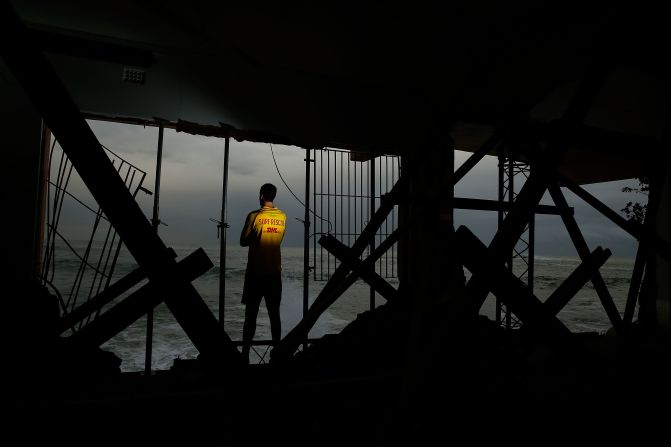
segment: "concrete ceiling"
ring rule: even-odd
[[[561,2],[530,7],[469,1],[449,6],[418,2],[393,6],[364,1],[302,2],[115,1],[111,2],[17,0],[12,2],[24,22],[32,29],[82,111],[100,115],[149,119],[183,120],[206,125],[228,124],[240,130],[260,132],[276,141],[312,147],[330,146],[398,153],[440,143],[449,133],[459,150],[475,150],[495,127],[528,125],[540,141],[547,137],[542,127],[562,116],[584,74],[595,64],[606,64],[610,73],[566,159],[563,170],[581,183],[628,178],[640,175],[645,163],[667,145],[669,90],[669,73],[664,60],[669,51],[663,36],[667,21],[661,12],[632,5],[603,9],[582,5],[577,9]],[[145,82],[139,85],[121,81],[124,66],[144,70]]]

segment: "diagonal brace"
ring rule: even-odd
[[[622,319],[610,293],[599,271],[592,271],[591,280],[599,298],[612,324],[616,331],[620,331],[622,324]],[[574,217],[562,212],[561,217],[574,244],[579,256],[583,262],[589,262],[590,252],[587,243],[584,238]],[[555,183],[549,185],[548,189],[554,202],[559,208],[568,207],[567,202],[559,186]]]
[[[159,289],[156,284],[150,281],[104,313],[101,316],[67,338],[69,342],[85,344],[91,346],[99,346],[129,326],[163,301],[163,296],[159,293]],[[209,270],[213,265],[211,261],[201,247],[178,263],[178,273],[181,279],[188,282],[192,281]],[[174,295],[173,299],[178,300],[189,299],[189,296]]]
[[[94,198],[116,230],[130,252],[157,287],[159,296],[164,296],[167,305],[194,345],[206,358],[229,359],[236,363],[240,362],[240,356],[232,341],[221,327],[207,305],[190,282],[184,281],[179,274],[176,261],[171,257],[169,251],[152,227],[109,159],[64,85],[9,2],[0,1],[0,55],[58,141]],[[172,295],[178,295],[181,299],[173,299]]]
[[[319,244],[340,261],[345,263],[349,259],[352,268],[361,267],[362,261],[357,258],[352,258],[349,254],[350,248],[331,235],[320,237]],[[376,292],[388,301],[392,301],[398,298],[399,294],[397,290],[372,269],[362,269],[361,277],[364,281],[374,288]]]
[[[470,270],[476,281],[487,282],[486,286],[524,323],[527,328],[532,329],[545,336],[551,341],[560,343],[567,340],[571,333],[566,327],[530,290],[524,283],[489,254],[487,248],[468,228],[460,226],[455,233],[455,240],[465,267]],[[466,295],[464,299],[473,298]]]
[[[544,304],[553,315],[557,315],[585,284],[596,271],[604,264],[611,254],[610,250],[597,247],[590,255],[586,262],[582,262],[560,285],[545,301]]]

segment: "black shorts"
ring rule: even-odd
[[[261,301],[265,296],[266,306],[279,306],[282,292],[282,281],[280,273],[259,275],[247,273],[245,276],[242,299],[242,304],[259,306]]]

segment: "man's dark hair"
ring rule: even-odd
[[[275,198],[277,192],[277,188],[273,184],[267,183],[261,186],[260,193],[263,197],[265,199],[268,201],[273,201]]]

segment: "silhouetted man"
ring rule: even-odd
[[[280,340],[281,336],[280,303],[282,290],[281,271],[281,255],[280,246],[284,236],[286,220],[285,213],[272,205],[278,188],[267,182],[260,189],[259,201],[261,208],[248,214],[240,239],[241,246],[249,246],[248,258],[243,291],[242,303],[246,305],[243,332],[243,342],[242,353],[244,360],[248,362],[251,343],[254,337],[258,312],[262,297],[264,298],[270,321],[272,341],[275,347]]]

